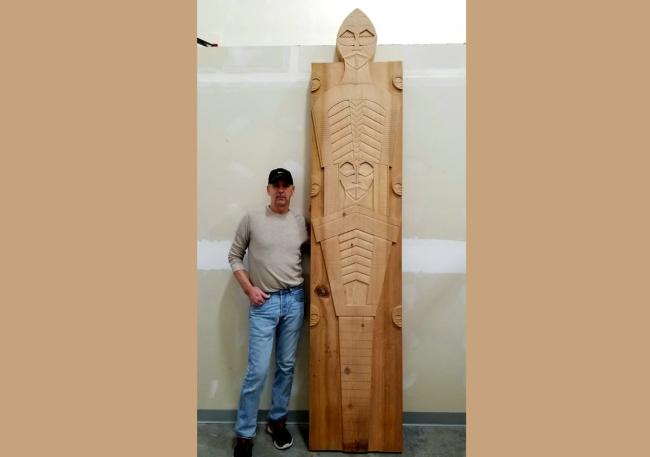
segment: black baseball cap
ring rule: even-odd
[[[271,170],[268,180],[268,184],[272,184],[279,180],[283,180],[287,185],[293,185],[293,181],[291,173],[287,170],[283,168],[278,168]]]

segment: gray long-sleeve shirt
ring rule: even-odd
[[[243,263],[244,256],[248,248],[248,272],[251,283],[266,292],[272,292],[300,285],[303,281],[301,258],[302,260],[301,246],[308,241],[307,229],[304,217],[290,210],[283,214],[274,213],[267,205],[265,209],[250,211],[242,219],[236,231],[234,239],[229,252],[228,259],[233,272],[246,269]]]

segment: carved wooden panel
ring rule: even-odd
[[[402,62],[373,62],[377,39],[374,26],[364,13],[356,9],[343,21],[337,36],[337,52],[342,61],[326,64],[312,63],[311,104],[312,123],[311,164],[311,223],[310,396],[310,422],[309,447],[313,450],[373,451],[400,452],[402,447],[401,255],[402,140]]]

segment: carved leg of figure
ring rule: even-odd
[[[343,450],[349,452],[368,451],[372,365],[372,352],[374,317],[339,317],[339,326],[341,375]]]

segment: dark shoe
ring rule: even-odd
[[[237,437],[234,450],[234,457],[252,457],[252,451],[253,443],[252,439],[249,439]]]
[[[286,449],[292,446],[293,442],[292,436],[286,428],[285,420],[269,420],[266,427],[266,432],[272,436],[273,443],[276,448],[281,450]]]

